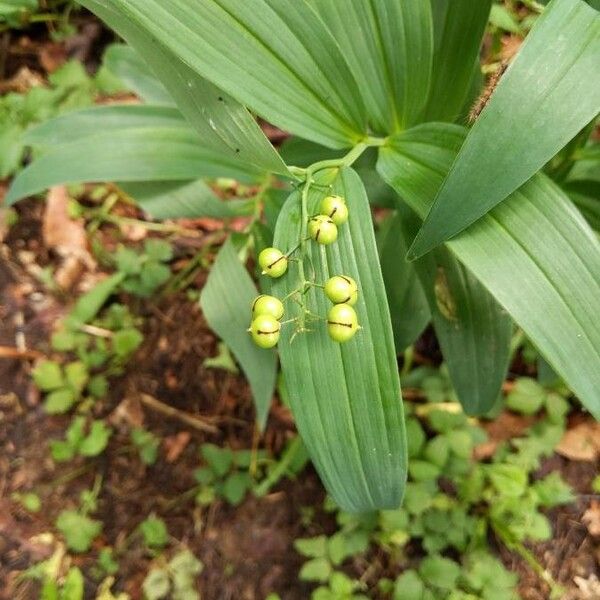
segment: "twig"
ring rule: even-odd
[[[178,419],[190,426],[196,429],[206,432],[215,434],[219,432],[218,428],[208,423],[197,416],[192,415],[168,405],[153,397],[147,394],[140,394],[139,398],[142,403],[148,407],[167,416]]]
[[[13,347],[4,346],[0,346],[0,358],[16,359],[23,360],[27,360],[40,358],[44,356],[41,352],[34,350],[20,349]]]

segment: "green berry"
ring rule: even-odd
[[[356,333],[359,328],[356,312],[349,304],[336,304],[329,311],[327,319],[327,326],[329,335],[334,341],[342,343],[351,339]]]
[[[278,320],[282,319],[284,312],[284,307],[281,301],[276,297],[268,295],[259,295],[254,301],[252,305],[252,317],[255,318],[260,315],[268,315],[273,317]]]
[[[321,213],[330,217],[336,226],[339,226],[347,222],[348,218],[348,209],[345,201],[343,197],[335,195],[330,195],[323,199],[320,206]]]
[[[344,303],[353,306],[356,304],[358,297],[358,289],[355,280],[347,276],[343,275],[331,277],[326,283],[324,287],[325,295],[335,304],[339,304]]]
[[[273,316],[263,314],[256,317],[251,324],[250,330],[253,340],[257,346],[265,349],[274,347],[279,340],[281,326],[278,320]]]
[[[288,265],[288,259],[279,249],[273,248],[266,248],[259,254],[258,261],[262,270],[262,274],[267,275],[273,278],[279,278],[287,271]]]
[[[338,235],[337,227],[330,217],[323,215],[316,215],[309,220],[308,227],[308,231],[311,238],[320,244],[327,245],[334,243],[337,239]]]

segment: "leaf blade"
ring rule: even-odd
[[[283,175],[287,174],[287,168],[248,110],[219,88],[200,76],[166,46],[133,20],[129,19],[118,3],[113,0],[110,4],[96,0],[80,0],[80,3],[100,17],[130,44],[144,58],[172,96],[181,111],[197,131],[205,145],[266,170]]]
[[[389,2],[385,0],[349,0],[345,2],[332,2],[328,0],[313,0],[313,3],[338,42],[352,70],[357,81],[361,82],[361,89],[370,121],[378,133],[391,133],[410,126],[417,122],[422,112],[429,90],[433,52],[432,20],[429,3],[418,0],[405,0],[401,2]]]
[[[594,118],[600,109],[600,73],[597,66],[600,61],[600,14],[581,0],[553,0],[531,31],[515,60],[509,67],[466,139],[410,251],[411,257],[418,257],[474,222],[523,184]]]
[[[480,0],[476,2],[469,0],[431,0],[434,30],[434,55],[432,79],[427,108],[424,121],[455,121],[459,116],[467,98],[474,66],[479,69],[478,54],[491,6],[491,0]]]
[[[200,298],[200,305],[210,327],[224,341],[236,358],[249,381],[254,399],[259,427],[264,429],[275,385],[277,364],[275,352],[261,349],[254,345],[247,331],[252,303],[258,292],[248,273],[240,261],[230,240],[228,240],[221,249],[213,266]]]
[[[291,329],[284,327],[279,346],[282,367],[297,425],[314,463],[327,488],[341,507],[354,512],[400,505],[406,474],[406,440],[396,358],[388,308],[379,267],[368,201],[359,178],[351,169],[343,169],[333,184],[334,192],[345,196],[351,215],[348,224],[341,228],[337,243],[326,248],[307,244],[308,262],[314,268],[316,281],[326,280],[332,274],[348,274],[358,282],[360,293],[356,309],[363,329],[350,341],[340,347],[329,338],[323,323],[316,325],[311,333],[299,334],[290,345]],[[295,246],[300,234],[299,194],[294,193],[288,200],[277,223],[274,244],[283,248]],[[273,292],[283,298],[296,287],[299,274],[293,262],[289,274],[274,283]],[[330,305],[321,291],[311,287],[306,296],[312,311],[325,314]],[[309,212],[316,207],[323,193],[312,190],[309,196]],[[288,301],[288,310],[293,317],[299,309]]]
[[[365,134],[364,113],[357,86],[341,53],[331,35],[311,8],[303,2],[283,3],[273,0],[259,0],[249,3],[239,0],[170,0],[168,7],[158,0],[111,0],[111,6],[136,25],[149,33],[195,72],[278,126],[318,142],[335,147],[346,147]]]
[[[600,299],[600,245],[593,232],[569,200],[549,179],[539,174],[466,231],[447,243],[450,249],[506,309],[595,417],[600,418],[600,326],[594,313]],[[421,217],[426,214],[464,139],[465,130],[457,126],[431,124],[415,128],[396,137],[389,146],[381,151],[378,167],[380,173]]]

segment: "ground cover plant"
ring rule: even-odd
[[[126,41],[107,48],[100,77],[86,74],[54,78],[55,91],[38,98],[15,94],[5,108],[19,122],[7,138],[5,176],[16,174],[4,198],[7,205],[52,189],[61,191],[67,218],[84,224],[94,260],[110,274],[86,290],[54,326],[48,352],[35,358],[31,375],[45,413],[67,419],[48,445],[54,464],[78,463],[87,475],[117,444],[144,469],[156,471],[163,453],[161,436],[135,419],[124,429],[102,408],[144,348],[162,349],[141,314],[177,296],[198,307],[220,343],[201,368],[247,378],[254,404],[255,432],[241,445],[217,445],[218,421],[195,417],[144,392],[138,397],[144,408],[181,421],[201,436],[192,476],[166,508],[192,505],[203,516],[219,505],[238,507],[269,498],[303,473],[309,459],[329,493],[322,506],[306,507],[295,547],[301,581],[314,582],[314,598],[513,598],[518,579],[501,562],[502,551],[511,552],[536,575],[545,593],[557,598],[568,592],[530,547],[552,539],[551,512],[574,502],[574,492],[558,473],[544,472],[544,464],[570,433],[569,422],[600,415],[597,308],[600,300],[597,122],[599,104],[600,16],[594,2],[566,0],[538,3],[350,1],[343,5],[325,0],[290,2],[87,0],[81,2]],[[92,477],[80,498],[54,516],[66,546],[28,570],[25,580],[39,582],[49,597],[83,598],[82,570],[64,560],[65,553],[99,553],[93,571],[83,571],[109,599],[127,547],[139,547],[150,562],[141,589],[147,598],[195,597],[195,579],[206,577],[204,560],[153,511],[112,548],[104,543],[103,495],[109,493],[105,475]],[[279,409],[275,394],[299,431],[276,440],[274,454],[257,446],[270,435],[267,422]],[[521,415],[517,433],[498,442],[492,420],[507,413]],[[127,94],[130,89],[140,98],[70,111],[105,93]],[[17,491],[12,500],[34,515],[42,504],[36,492]],[[50,267],[35,272],[39,282],[58,297],[64,292]],[[20,203],[6,222],[18,232]],[[434,340],[433,361],[421,349],[426,339]],[[525,42],[506,49],[506,31]],[[210,229],[194,243],[195,222]],[[177,385],[171,368],[160,385]],[[590,492],[593,479],[587,476],[580,485]],[[484,36],[486,61],[480,64]]]

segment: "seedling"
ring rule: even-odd
[[[98,537],[102,530],[102,522],[90,518],[88,515],[96,511],[98,496],[101,490],[101,478],[97,476],[94,486],[91,490],[84,490],[81,494],[80,507],[76,510],[63,510],[58,517],[56,521],[56,527],[63,534],[68,548],[74,552],[81,553],[88,551],[95,538]]]
[[[195,557],[191,551],[186,549],[177,553],[167,562],[161,557],[150,571],[143,582],[142,589],[147,600],[159,600],[166,597],[181,598],[192,600],[200,598],[196,586],[196,579],[203,569],[203,564]]]

